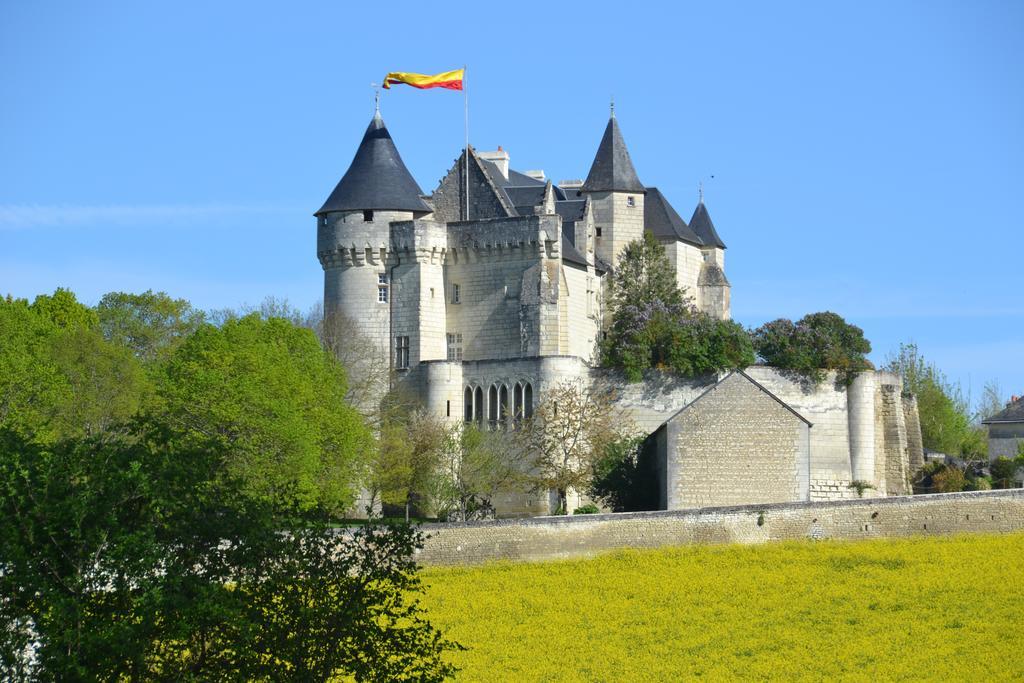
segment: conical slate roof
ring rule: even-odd
[[[705,243],[693,231],[680,216],[660,191],[655,187],[648,187],[644,204],[644,226],[653,233],[656,238],[664,240],[681,240],[701,247]]]
[[[609,121],[587,178],[582,187],[582,191],[615,191],[644,193],[645,189],[636,174],[616,119],[613,115]]]
[[[429,212],[430,208],[421,200],[422,191],[407,169],[378,111],[370,123],[348,169],[324,204],[314,215],[336,211],[365,210],[390,210],[420,212]]]
[[[706,245],[725,249],[726,247],[717,233],[703,201],[704,200],[700,200],[689,223],[690,228],[701,240]]]

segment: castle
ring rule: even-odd
[[[546,388],[566,380],[620,382],[619,401],[623,410],[649,437],[658,476],[661,508],[852,497],[854,481],[869,485],[867,496],[908,492],[909,473],[922,459],[916,404],[902,393],[898,378],[883,373],[863,372],[848,388],[828,382],[812,390],[770,368],[756,367],[719,377],[684,380],[658,376],[636,385],[621,383],[613,373],[597,367],[597,348],[604,323],[604,292],[624,246],[650,232],[663,245],[679,285],[699,309],[718,318],[730,318],[731,287],[725,273],[725,247],[701,198],[687,223],[660,190],[640,183],[613,110],[585,181],[552,182],[540,171],[515,172],[506,151],[478,152],[468,145],[431,195],[425,195],[407,169],[378,110],[371,121],[349,167],[316,215],[318,257],[324,271],[325,324],[339,331],[341,348],[358,349],[348,363],[351,374],[381,377],[378,394],[395,382],[417,395],[427,411],[443,418],[496,426],[530,414]],[[499,515],[542,514],[552,510],[547,497],[513,492],[495,503]]]

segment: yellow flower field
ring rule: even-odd
[[[592,559],[528,564],[497,563],[477,568],[434,568],[423,571],[427,591],[424,601],[432,620],[470,650],[453,655],[463,680],[481,681],[814,680],[1024,680],[1024,533],[847,542],[793,542],[755,546],[698,546],[649,551],[622,551]]]

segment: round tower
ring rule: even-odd
[[[390,223],[424,217],[431,209],[422,199],[422,191],[407,169],[378,111],[371,121],[348,169],[322,207],[315,213],[318,229],[317,254],[324,271],[324,314],[325,336],[350,373],[350,385],[375,385],[369,394],[377,394],[386,389],[395,341],[391,339]]]

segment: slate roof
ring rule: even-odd
[[[648,187],[644,203],[644,226],[653,233],[656,238],[663,240],[680,240],[702,247],[704,243],[679,215],[660,191],[655,187]]]
[[[982,421],[983,424],[1002,423],[1011,423],[1024,422],[1024,398],[1020,398],[998,413]]]
[[[348,169],[324,204],[314,215],[335,211],[364,210],[393,210],[419,212],[428,212],[432,209],[421,199],[422,191],[407,169],[378,111],[371,121]]]
[[[618,191],[644,193],[645,189],[638,178],[617,122],[613,115],[608,123],[587,178],[583,186],[583,191]]]
[[[697,286],[727,286],[730,284],[724,272],[720,266],[715,263],[705,262],[702,266],[698,277]]]
[[[718,235],[711,220],[711,218],[704,204],[703,200],[700,200],[689,223],[690,228],[702,241],[706,245],[725,249],[726,247],[724,243]]]

